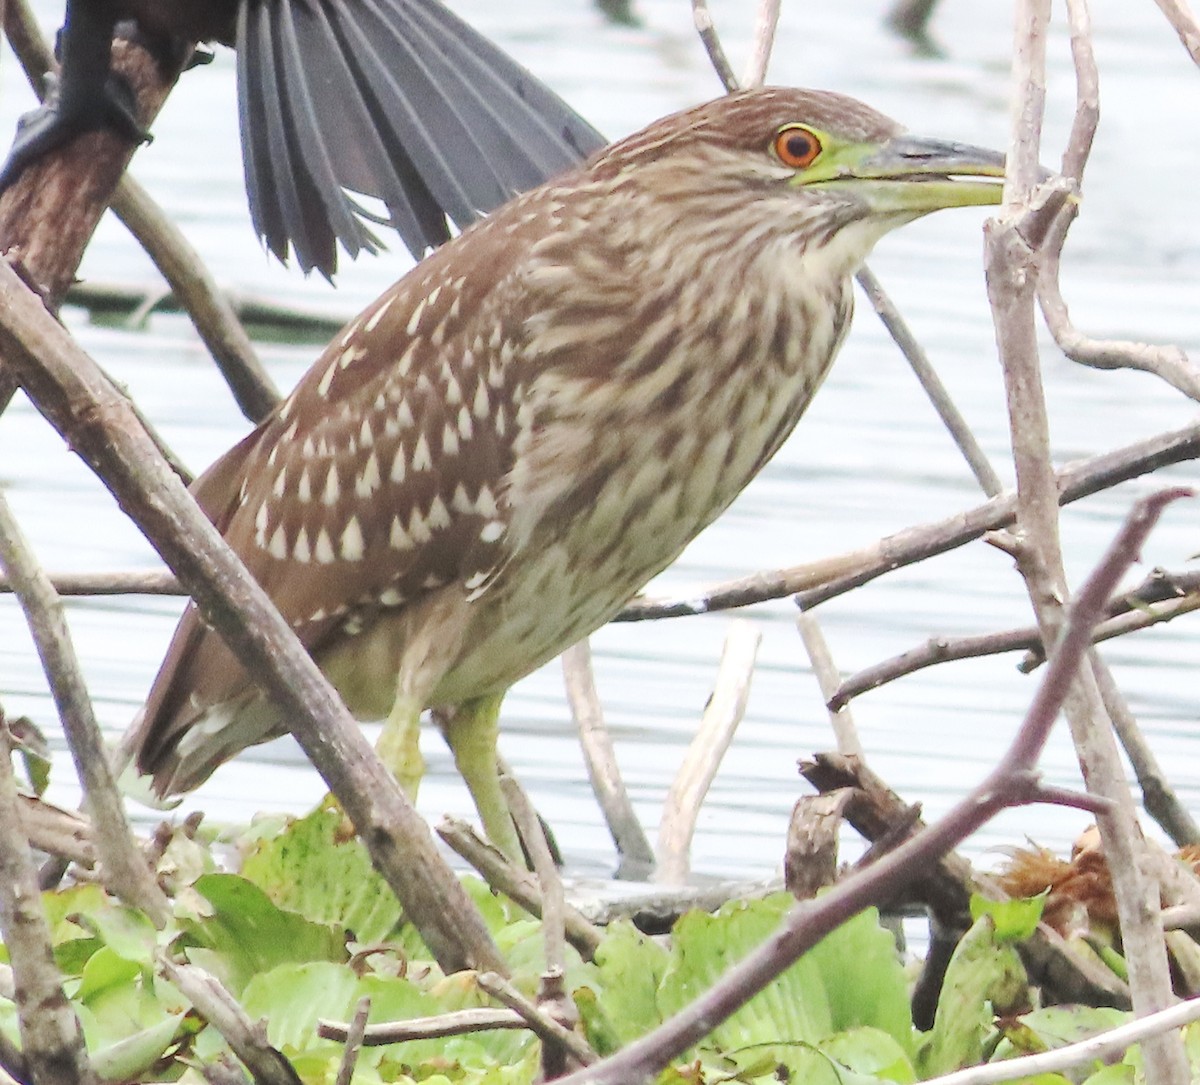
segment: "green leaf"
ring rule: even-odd
[[[595,969],[598,989],[596,1009],[619,1045],[628,1044],[662,1022],[662,1016],[658,1002],[658,990],[670,961],[668,953],[662,946],[637,930],[631,922],[623,920],[608,926],[595,955]]]
[[[34,795],[41,797],[48,787],[51,767],[51,755],[49,746],[41,729],[28,717],[23,716],[7,722],[7,726],[12,742],[20,756],[29,786]]]
[[[79,988],[76,996],[80,1001],[87,1003],[113,989],[132,985],[142,973],[142,968],[135,962],[121,956],[107,946],[101,946],[89,959],[84,967]]]
[[[995,1036],[994,1019],[996,1013],[1024,1008],[1028,1000],[1028,983],[1025,971],[1011,944],[997,944],[992,917],[985,915],[975,922],[956,948],[947,969],[933,1027],[926,1039],[920,1054],[920,1068],[923,1077],[932,1077],[984,1062],[986,1040]]]
[[[345,837],[341,810],[324,804],[305,817],[293,821],[274,836],[258,841],[254,851],[243,860],[241,875],[260,887],[278,907],[292,911],[318,922],[338,924],[348,929],[356,942],[367,944],[379,942],[391,936],[401,917],[401,908],[392,890],[372,866],[365,849],[356,836]]]
[[[1084,1085],[1135,1085],[1136,1079],[1134,1068],[1126,1063],[1119,1063],[1102,1069],[1086,1079]]]
[[[1001,943],[1017,943],[1031,937],[1040,921],[1049,892],[1048,888],[1038,895],[1028,898],[999,901],[990,899],[978,893],[972,894],[970,901],[970,913],[973,921],[977,921],[984,915],[990,916],[994,924],[996,942]]]
[[[90,1053],[90,1060],[98,1076],[104,1081],[125,1082],[137,1079],[151,1068],[174,1042],[180,1033],[185,1014],[181,1013],[164,1018],[155,1025],[131,1034],[105,1047]]]
[[[844,924],[816,945],[808,954],[818,967],[829,1005],[832,1029],[837,1032],[863,1027],[879,1029],[890,1037],[909,1058],[912,1054],[914,1038],[907,978],[898,954],[894,934],[881,926],[876,909],[867,909]]]
[[[217,972],[235,994],[240,992],[253,977],[280,964],[313,961],[343,961],[347,959],[344,931],[339,927],[318,923],[275,906],[261,889],[239,875],[210,874],[200,877],[194,887],[214,908],[212,917],[188,922],[185,926],[192,943],[187,956]]]
[[[838,1033],[820,1044],[820,1050],[851,1071],[874,1078],[910,1085],[918,1079],[909,1058],[908,1051],[892,1036],[878,1028],[860,1027]]]
[[[106,946],[119,956],[147,967],[152,965],[159,935],[152,922],[144,913],[124,905],[106,900],[84,913],[75,913],[71,919],[78,926],[99,938]]]

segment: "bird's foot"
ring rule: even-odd
[[[9,187],[26,167],[84,132],[107,128],[136,143],[149,142],[152,137],[139,123],[136,113],[136,100],[133,90],[122,78],[110,73],[100,95],[65,93],[55,82],[43,105],[19,118],[16,138],[0,174],[0,190]]]

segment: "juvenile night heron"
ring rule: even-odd
[[[410,789],[419,777],[418,718],[426,707],[452,708],[448,739],[492,840],[514,854],[517,845],[496,781],[496,724],[500,698],[511,684],[605,622],[731,502],[789,435],[827,372],[851,321],[853,274],[882,234],[938,208],[998,203],[1004,160],[995,152],[904,135],[894,122],[848,97],[810,90],[767,89],[734,95],[667,118],[601,152],[583,167],[516,199],[429,256],[341,332],[275,413],[197,481],[193,492],[360,719],[387,717],[379,752]],[[139,766],[162,795],[193,788],[240,749],[287,731],[286,722],[222,643],[188,607],[153,688],[136,739]]]

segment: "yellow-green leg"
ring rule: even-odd
[[[376,746],[376,752],[387,768],[396,778],[411,801],[416,802],[418,786],[424,773],[425,764],[419,747],[420,721],[423,705],[412,697],[400,692],[396,697]]]
[[[445,734],[459,771],[466,783],[480,815],[486,835],[493,844],[513,861],[523,863],[520,843],[499,782],[497,763],[498,720],[503,694],[466,701],[457,707],[445,724]]]

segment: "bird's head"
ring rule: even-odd
[[[894,121],[854,99],[833,92],[786,88],[766,88],[727,96],[667,118],[610,147],[593,160],[590,168],[597,179],[642,186],[696,226],[698,218],[763,239],[786,236],[791,240],[826,242],[836,234],[851,235],[860,260],[881,234],[937,209],[1000,203],[1004,170],[1004,155],[983,148],[908,134]]]

